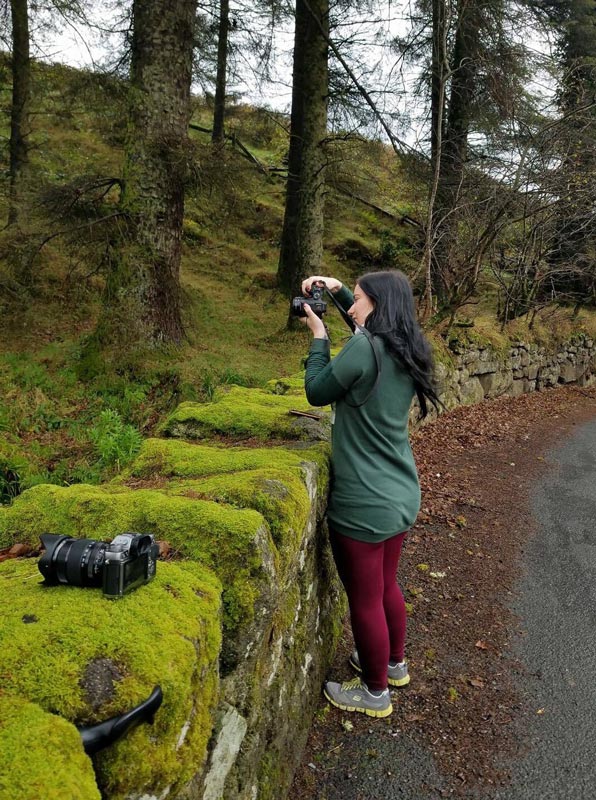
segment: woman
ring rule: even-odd
[[[349,664],[363,677],[342,684],[327,681],[323,693],[332,704],[346,711],[357,711],[373,717],[386,717],[393,711],[388,686],[405,686],[410,680],[404,654],[406,627],[405,600],[395,579],[403,540],[420,507],[420,488],[408,437],[409,408],[415,392],[418,396],[423,417],[427,412],[427,399],[437,406],[439,401],[433,385],[431,350],[416,321],[414,299],[408,279],[399,271],[369,273],[358,280],[353,295],[341,282],[331,277],[311,276],[302,283],[303,294],[309,294],[313,285],[325,284],[356,324],[356,333],[332,361],[325,326],[305,303],[305,322],[314,336],[306,365],[305,388],[309,403],[319,405],[335,404],[332,440],[332,478],[328,512],[331,545],[338,572],[347,593],[355,645]]]

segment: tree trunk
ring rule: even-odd
[[[558,180],[558,194],[560,199],[555,227],[555,240],[548,260],[561,271],[553,277],[556,288],[569,294],[569,299],[589,302],[593,298],[596,269],[594,254],[596,250],[596,219],[594,213],[594,193],[596,169],[596,155],[594,144],[596,133],[596,110],[594,106],[596,95],[596,2],[592,0],[567,0],[556,13],[564,12],[561,41],[563,75],[559,101],[561,110],[566,116],[566,123],[560,149],[561,157]]]
[[[324,144],[327,133],[329,0],[297,0],[296,5],[291,123],[286,203],[278,272],[278,285],[289,297],[299,292],[301,280],[310,274],[317,273],[321,266],[323,253],[324,199],[326,159]]]
[[[446,0],[433,0],[432,10],[431,103],[431,176],[423,258],[423,267],[425,279],[424,306],[423,315],[427,319],[434,309],[434,296],[442,287],[441,273],[434,253],[437,236],[437,224],[436,203],[440,180],[442,159],[446,84],[449,73],[447,51],[447,16]]]
[[[27,0],[11,0],[12,38],[12,99],[10,145],[10,180],[8,225],[17,224],[22,200],[22,180],[28,161],[28,150],[27,139],[29,132],[30,80],[29,31]]]
[[[179,276],[185,187],[190,155],[188,132],[190,117],[190,89],[196,0],[134,0],[130,98],[129,107],[129,134],[126,146],[122,207],[129,219],[127,237],[116,257],[107,285],[105,313],[98,330],[99,340],[118,338],[120,344],[155,346],[164,343],[178,343],[184,338],[181,317]]]
[[[228,38],[229,24],[229,0],[220,0],[220,10],[218,43],[217,64],[216,87],[214,105],[214,115],[212,139],[214,144],[222,144],[224,141],[224,123],[226,91],[227,71]]]
[[[458,209],[467,158],[468,138],[476,76],[475,39],[479,36],[480,11],[477,4],[468,0],[458,0],[456,29],[451,68],[451,80],[447,118],[444,132],[435,215],[436,244],[434,249],[435,273],[438,279],[435,290],[442,305],[449,303],[457,277],[456,259],[458,231]]]

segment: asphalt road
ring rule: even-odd
[[[529,726],[524,732],[528,738],[527,754],[511,766],[512,784],[493,795],[500,800],[593,800],[596,796],[596,420],[577,427],[573,435],[545,454],[550,467],[533,488],[531,500],[537,531],[526,547],[523,566],[525,573],[518,586],[519,594],[513,610],[519,615],[522,633],[512,641],[512,650],[528,670],[520,688],[533,709]]]

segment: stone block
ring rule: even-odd
[[[471,377],[459,387],[459,400],[462,405],[468,405],[477,403],[484,399],[484,391],[480,380],[476,377]]]
[[[577,381],[583,372],[584,371],[568,359],[561,363],[559,378],[559,382],[564,383],[569,383]]]
[[[507,394],[511,388],[513,381],[513,375],[511,370],[486,374],[477,377],[482,387],[484,393],[484,397],[488,398],[492,398]]]

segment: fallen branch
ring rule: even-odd
[[[418,221],[407,215],[403,215],[399,216],[353,193],[348,190],[337,186],[333,187],[337,192],[357,201],[371,208],[380,214],[388,218],[401,224],[407,224],[419,228],[422,226]]]
[[[237,146],[246,159],[255,165],[261,173],[267,175],[269,171],[248,149],[238,138],[235,134],[224,134],[224,139],[231,141],[233,146]],[[212,130],[205,127],[190,123],[188,128],[212,135]]]

